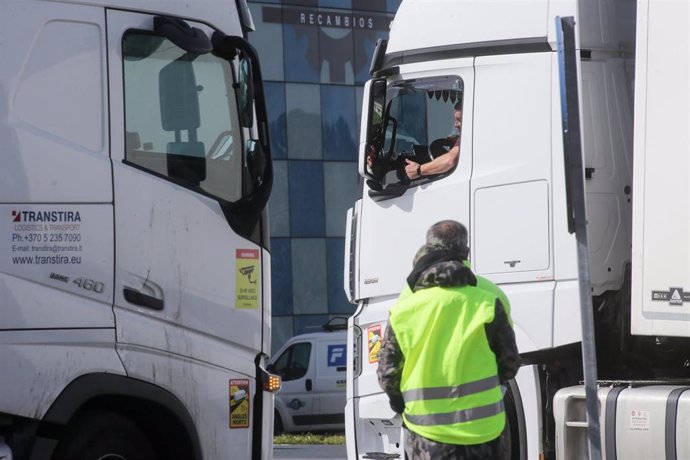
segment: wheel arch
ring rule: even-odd
[[[50,407],[41,421],[31,453],[30,460],[49,460],[73,417],[82,411],[99,409],[111,411],[133,419],[157,442],[166,442],[163,435],[178,442],[175,448],[182,446],[187,458],[202,460],[202,451],[198,433],[192,417],[182,402],[170,392],[153,384],[124,376],[112,374],[88,374],[79,377],[66,386]],[[185,454],[179,452],[174,455],[182,455],[185,459]]]

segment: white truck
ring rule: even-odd
[[[358,308],[350,321],[346,421],[348,458],[403,458],[400,418],[393,413],[375,378],[377,345],[368,339],[381,334],[428,226],[442,219],[455,219],[469,226],[472,269],[497,283],[508,296],[523,366],[505,395],[508,424],[505,434],[511,459],[572,459],[579,458],[634,459],[689,458],[690,382],[690,303],[690,194],[688,188],[690,105],[690,2],[654,0],[421,1],[403,0],[392,24],[389,41],[381,43],[372,63],[372,78],[365,87],[362,114],[359,171],[365,180],[361,197],[349,212],[344,289]],[[447,172],[410,181],[404,174],[405,159],[425,164],[443,153],[459,135],[460,153],[458,164]],[[592,364],[586,349],[595,350],[593,393],[584,390]],[[463,113],[460,132],[450,132],[455,109]],[[598,394],[601,418],[593,412]]]
[[[263,370],[270,347],[270,261],[265,207],[273,180],[259,59],[245,36],[254,27],[245,1],[63,0],[2,0],[0,6],[0,214],[4,217],[0,232],[0,459],[181,459],[272,458],[273,394],[280,381]]]

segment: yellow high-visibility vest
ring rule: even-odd
[[[496,296],[485,290],[470,286],[449,288],[437,287],[422,289],[403,299],[391,309],[389,323],[393,330],[405,359],[400,388],[405,402],[403,417],[406,425],[412,431],[431,440],[450,444],[471,445],[491,441],[501,434],[505,425],[505,415],[495,354],[491,351],[485,332],[485,324],[493,322]]]

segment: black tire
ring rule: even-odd
[[[132,421],[118,414],[104,411],[90,411],[78,415],[68,428],[66,434],[60,442],[53,460],[153,460],[157,458],[154,448],[143,430]]]
[[[274,436],[277,435],[282,434],[284,431],[284,426],[281,418],[277,410],[274,413]]]
[[[521,458],[519,422],[516,406],[512,392],[509,389],[504,396],[504,404],[506,415],[506,425],[502,434],[504,451],[505,455],[504,458],[508,460],[520,460]]]

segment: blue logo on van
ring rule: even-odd
[[[328,345],[328,367],[337,367],[346,365],[346,345],[342,344],[343,345]]]

